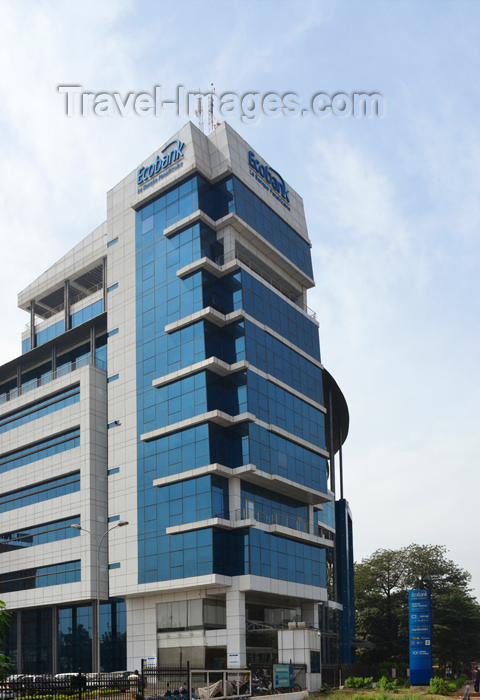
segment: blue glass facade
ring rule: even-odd
[[[313,278],[313,271],[309,244],[235,176],[226,179],[215,185],[210,185],[202,178],[198,178],[199,198],[199,207],[209,215],[212,219],[216,220],[230,213],[235,213],[255,230],[260,236],[264,238],[311,278]]]
[[[10,453],[5,457],[0,460],[0,474],[52,455],[60,453],[80,445],[80,429],[77,428],[14,451]]]
[[[152,490],[152,480],[218,462],[230,468],[252,463],[262,470],[322,491],[326,490],[326,461],[317,448],[325,448],[324,412],[303,399],[308,398],[323,406],[318,328],[308,315],[243,269],[219,278],[201,269],[180,279],[176,271],[205,256],[215,261],[223,246],[208,227],[198,222],[166,237],[163,230],[200,208],[215,220],[233,211],[311,276],[310,246],[240,182],[232,177],[213,187],[196,174],[136,212],[138,495],[139,531],[139,584],[215,573],[233,575],[248,573],[325,587],[325,568],[320,550],[307,542],[296,542],[250,528],[226,532],[214,527],[167,535],[166,528],[202,521],[214,517],[228,518],[228,479],[207,475]],[[231,364],[242,359],[289,386],[290,390],[264,378],[251,369],[222,377],[205,370],[154,389],[152,380],[214,356]],[[243,503],[249,494],[262,514],[307,522],[307,506],[279,496],[267,488],[257,487],[243,492]],[[206,422],[145,442],[140,435],[217,410],[234,417],[248,412],[263,424],[244,422],[231,428]],[[167,334],[165,326],[210,306],[225,314],[241,308],[253,319],[218,327],[202,320]]]
[[[0,533],[0,552],[14,551],[20,548],[30,547],[51,542],[55,542],[76,537],[80,535],[79,530],[71,527],[74,524],[80,524],[80,516],[73,516],[75,517],[66,518],[47,523],[37,526],[25,527],[20,530],[4,533]]]
[[[21,373],[21,392],[24,393],[52,381],[57,378],[88,364],[94,365],[102,369],[107,369],[107,334],[98,335],[95,341],[95,355],[94,359],[89,343],[85,343],[66,352],[60,353],[56,361],[56,369],[52,370],[52,361],[44,363]],[[0,385],[0,405],[9,399],[9,392],[17,393],[17,380],[11,380]]]
[[[80,561],[78,560],[47,566],[10,572],[10,573],[0,575],[0,593],[4,593],[31,589],[77,582],[81,580],[81,570]]]
[[[7,415],[0,420],[0,434],[20,426],[78,402],[80,399],[80,390],[78,386],[77,387],[68,389],[42,400],[23,407]]]
[[[103,300],[101,299],[88,305],[82,309],[71,314],[70,317],[70,328],[74,328],[91,319],[99,315],[103,312]],[[65,332],[65,320],[63,319],[35,333],[35,346],[37,347],[61,335]],[[31,343],[30,338],[22,340],[22,353],[28,352],[31,348]]]
[[[53,640],[56,636],[58,663],[56,670],[60,672],[74,672],[81,668],[83,672],[90,672],[92,668],[92,646],[93,640],[92,607],[90,603],[59,606],[55,609],[46,607],[12,611],[8,635],[3,650],[17,669],[18,667],[18,646],[21,645],[22,669],[26,674],[51,674],[53,670]],[[102,602],[100,608],[100,644],[102,668],[107,672],[126,668],[126,601],[114,598],[106,602]],[[51,626],[56,623],[56,635],[54,635]]]
[[[5,512],[30,505],[78,491],[80,490],[80,472],[75,472],[68,475],[38,483],[32,486],[5,493],[0,496],[0,513]]]

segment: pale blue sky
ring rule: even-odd
[[[179,83],[192,91],[215,84],[217,92],[295,92],[306,102],[316,93],[380,92],[385,100],[383,118],[262,117],[254,126],[230,118],[231,125],[303,196],[313,251],[317,287],[308,298],[321,323],[322,360],[340,384],[349,404],[352,428],[344,450],[345,489],[354,517],[356,559],[367,556],[378,548],[398,548],[414,542],[447,545],[450,557],[473,574],[473,582],[480,593],[480,560],[475,556],[478,518],[480,432],[477,428],[479,381],[478,367],[480,178],[479,93],[480,4],[476,2],[444,1],[236,2],[108,2],[0,0],[0,234],[2,246],[0,363],[18,355],[26,314],[16,310],[16,293],[106,218],[105,193],[186,121],[170,113],[159,117],[67,118],[58,84],[79,84],[90,92],[150,92],[160,83],[171,96]]]

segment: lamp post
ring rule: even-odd
[[[103,541],[110,531],[118,527],[122,527],[128,525],[128,521],[118,521],[104,532],[98,543],[95,544],[97,552],[96,563],[96,609],[93,644],[92,655],[92,663],[94,671],[100,672],[100,552]],[[77,523],[69,526],[77,530],[87,532],[96,541],[98,538],[87,529]]]

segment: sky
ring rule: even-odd
[[[413,543],[445,545],[450,559],[471,573],[475,595],[480,596],[480,557],[475,554],[478,519],[480,432],[476,425],[479,414],[480,138],[479,126],[480,3],[460,0],[214,1],[0,0],[0,191],[1,309],[0,364],[21,354],[20,335],[30,318],[17,308],[17,293],[106,219],[106,192],[153,152],[188,120],[169,108],[155,115],[98,116],[92,111],[67,117],[65,96],[57,86],[78,85],[89,93],[150,93],[160,85],[165,99],[173,99],[180,84],[190,93],[215,86],[216,94],[296,94],[306,107],[316,94],[379,93],[383,99],[383,116],[291,115],[263,116],[250,122],[232,114],[226,120],[303,197],[312,248],[316,286],[307,297],[319,320],[322,361],[341,387],[350,408],[350,430],[343,451],[345,495],[353,513],[355,558],[358,562],[378,549],[397,549]]]

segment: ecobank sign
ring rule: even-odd
[[[289,192],[281,175],[267,165],[261,164],[259,160],[255,158],[255,155],[252,151],[248,151],[248,159],[251,170],[250,174],[281,203],[284,207],[290,211],[289,200]]]
[[[139,193],[146,189],[182,166],[184,162],[177,162],[183,160],[183,149],[186,145],[177,138],[166,146],[162,151],[163,156],[157,155],[155,161],[148,166],[139,168],[137,178],[138,191]]]

